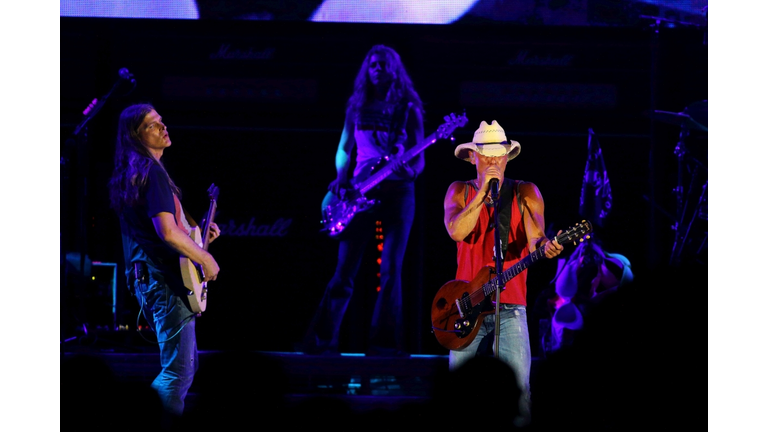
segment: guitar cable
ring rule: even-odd
[[[443,329],[433,326],[432,327],[432,331],[436,330],[447,333],[461,333],[460,331],[456,330],[449,330]]]

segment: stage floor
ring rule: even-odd
[[[352,352],[329,356],[308,355],[301,352],[281,352],[237,350],[217,351],[200,350],[199,367],[186,400],[185,413],[194,413],[193,422],[209,420],[211,425],[226,428],[248,421],[277,413],[286,424],[313,427],[333,421],[334,427],[355,430],[362,425],[396,427],[406,424],[416,427],[449,427],[489,415],[514,416],[516,406],[507,398],[514,397],[513,385],[491,363],[480,363],[485,367],[462,375],[448,373],[448,355],[410,355],[394,357],[374,357]],[[648,353],[643,346],[601,344],[563,353],[560,357],[532,358],[530,386],[534,410],[532,430],[559,430],[570,425],[583,426],[590,430],[633,430],[631,423],[651,424],[658,416],[671,418],[683,425],[688,419],[676,402],[676,395],[686,394],[692,384],[692,371],[667,355],[665,362],[648,362]],[[157,346],[107,346],[80,342],[61,344],[61,362],[86,357],[95,369],[62,367],[62,411],[67,413],[67,423],[80,427],[85,420],[98,427],[116,415],[126,427],[136,426],[136,408],[145,409],[152,394],[137,392],[128,400],[92,382],[102,376],[90,372],[106,366],[117,380],[146,390],[161,368]],[[85,403],[96,404],[109,415],[106,420],[92,421],[96,409],[84,409]],[[120,407],[117,413],[111,403],[102,404],[98,398],[116,397]],[[661,396],[656,391],[662,387],[668,391]],[[675,380],[670,379],[668,370],[675,371]],[[83,389],[98,388],[97,392]]]
[[[235,376],[234,380],[245,379],[238,373],[255,368],[269,368],[257,373],[272,379],[280,379],[281,392],[288,403],[300,403],[309,398],[318,397],[340,399],[356,411],[365,411],[377,409],[396,409],[405,405],[416,405],[428,402],[433,396],[435,381],[448,373],[448,356],[410,354],[396,357],[370,356],[360,353],[343,353],[336,355],[310,355],[300,352],[234,351],[212,351],[200,350],[199,355],[199,369],[187,398],[187,406],[192,410],[198,398],[198,377],[204,373],[220,375],[219,380],[226,380]],[[102,340],[91,344],[74,341],[68,344],[62,344],[61,355],[62,360],[79,356],[95,357],[107,364],[116,377],[122,381],[149,385],[160,370],[160,361],[157,347],[149,344],[109,344]],[[532,375],[538,360],[533,358]]]

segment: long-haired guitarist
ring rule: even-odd
[[[495,235],[493,227],[495,210],[490,192],[492,179],[498,180],[500,202],[499,221],[503,255],[503,268],[507,269],[544,244],[546,258],[554,258],[564,249],[557,241],[551,241],[544,235],[544,201],[537,187],[533,183],[507,179],[503,176],[508,162],[519,155],[521,147],[517,141],[507,139],[503,128],[494,120],[490,125],[483,120],[474,135],[473,141],[456,146],[455,156],[476,165],[477,178],[467,181],[456,181],[450,185],[444,200],[444,224],[450,236],[457,243],[457,280],[472,281],[484,266],[495,266]],[[529,382],[531,355],[526,312],[526,271],[508,281],[501,293],[499,346],[498,350],[499,358],[510,366],[516,373],[522,392],[520,407],[521,416],[516,422],[529,422]],[[495,314],[488,314],[479,324],[479,332],[470,344],[463,348],[449,351],[449,368],[454,370],[476,355],[485,337],[493,338],[495,330]]]
[[[366,194],[367,198],[378,200],[378,204],[371,209],[356,216],[340,236],[337,266],[306,333],[302,349],[307,353],[338,353],[340,326],[354,289],[354,282],[366,244],[375,236],[375,221],[382,221],[383,249],[381,253],[381,284],[372,318],[367,350],[371,354],[404,351],[401,291],[401,269],[407,242],[414,217],[414,181],[424,168],[423,152],[406,162],[398,161],[396,156],[419,144],[424,138],[422,102],[397,52],[388,46],[376,45],[370,49],[363,61],[354,83],[354,90],[348,101],[344,125],[335,158],[336,178],[328,185],[333,198],[340,198],[381,166],[393,163],[395,168],[391,175]],[[353,150],[355,155],[354,171],[349,175]]]
[[[189,229],[197,224],[184,212],[179,201],[180,191],[168,174],[161,160],[165,149],[171,146],[168,130],[161,117],[153,107],[147,104],[137,104],[125,108],[119,117],[114,170],[109,184],[111,205],[119,215],[128,284],[140,304],[142,312],[155,331],[158,339],[162,369],[152,384],[170,414],[178,416],[183,413],[184,400],[197,369],[198,357],[195,330],[195,314],[190,309],[179,266],[180,254],[202,265],[205,281],[216,280],[220,268],[212,255],[202,248],[189,237]],[[219,236],[221,230],[212,222],[208,235],[211,241]]]

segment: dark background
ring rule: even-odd
[[[506,176],[536,182],[545,200],[548,235],[582,220],[578,207],[587,154],[587,131],[591,127],[599,138],[613,193],[613,208],[606,225],[595,232],[608,250],[627,255],[636,274],[652,274],[667,266],[672,251],[674,218],[677,204],[673,190],[681,180],[695,206],[707,176],[692,178],[691,166],[707,164],[707,133],[693,131],[685,143],[694,162],[679,166],[675,151],[680,127],[644,116],[649,109],[676,112],[707,98],[707,33],[699,27],[655,27],[646,22],[620,27],[525,26],[486,22],[447,26],[345,24],[261,21],[198,21],[61,18],[61,223],[63,255],[84,250],[91,261],[118,263],[116,323],[135,328],[138,308],[126,291],[118,222],[108,205],[106,183],[111,172],[117,116],[124,107],[135,102],[151,102],[163,117],[174,145],[164,153],[166,167],[183,192],[183,204],[199,219],[208,207],[206,190],[213,182],[221,189],[216,220],[225,232],[209,249],[222,267],[218,280],[211,284],[210,302],[197,327],[200,349],[218,349],[232,344],[257,350],[290,351],[304,330],[336,265],[336,242],[320,233],[320,202],[335,174],[334,157],[343,121],[345,103],[362,60],[372,45],[382,43],[397,49],[426,106],[425,133],[432,133],[449,113],[466,113],[470,123],[455,133],[456,142],[441,141],[426,149],[426,169],[417,182],[417,210],[403,270],[404,305],[410,352],[445,354],[429,331],[429,309],[434,293],[455,275],[455,248],[442,223],[444,194],[450,182],[474,177],[474,166],[453,157],[454,144],[470,141],[481,120],[498,120],[509,138],[521,142],[522,153],[507,166]],[[77,336],[84,327],[111,326],[111,296],[98,267],[91,267],[89,283],[80,284],[78,265],[66,264],[62,273],[62,338]],[[342,349],[360,352],[377,292],[374,233],[343,328]],[[120,68],[128,68],[138,83],[131,93],[121,84],[87,125],[87,139],[71,140],[88,104],[110,92]],[[706,219],[695,218],[682,259],[700,264],[706,278]],[[529,270],[529,306],[554,275],[556,262],[544,262]]]

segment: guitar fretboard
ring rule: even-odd
[[[506,270],[502,272],[498,278],[494,278],[482,286],[482,291],[485,297],[495,292],[497,281],[499,282],[502,287],[509,281],[536,262],[545,257],[544,251],[546,247],[542,246]]]
[[[393,165],[391,161],[388,164],[375,174],[364,181],[357,185],[357,189],[360,193],[364,194],[386,178],[393,172]],[[407,151],[403,153],[403,155],[398,158],[401,160],[407,162],[429,146],[437,141],[436,133],[433,133],[418,145],[413,147]]]
[[[502,287],[513,278],[532,265],[545,257],[545,244],[501,273],[498,277],[492,278],[478,289],[459,300],[462,304],[463,310],[468,310],[475,307],[496,291],[497,284]],[[575,229],[570,230],[557,236],[556,239],[559,244],[564,244],[580,236],[591,232],[591,224],[585,220],[584,226],[580,224],[581,230]]]

